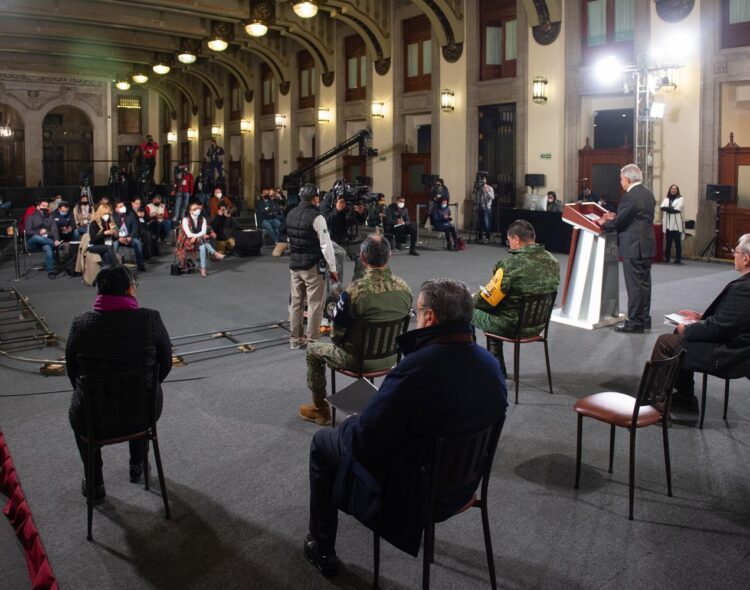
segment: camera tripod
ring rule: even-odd
[[[718,253],[725,251],[731,251],[731,249],[719,235],[720,229],[720,209],[721,205],[718,201],[716,204],[715,223],[714,236],[702,252],[701,257],[705,262],[707,262]]]

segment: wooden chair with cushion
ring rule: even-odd
[[[148,442],[152,441],[166,519],[171,518],[157,435],[155,395],[158,385],[158,368],[147,367],[120,373],[85,374],[79,377],[82,387],[84,408],[86,419],[86,435],[78,435],[87,446],[86,482],[88,487],[87,494],[87,540],[92,541],[92,527],[95,478],[94,471],[95,451],[105,446],[146,438],[146,450],[143,463],[144,471],[145,489],[149,491],[148,454]]]
[[[629,476],[629,520],[633,519],[636,432],[638,428],[661,424],[663,437],[663,445],[668,491],[668,496],[672,497],[668,428],[668,418],[673,387],[684,355],[684,350],[677,355],[667,360],[655,360],[646,362],[636,398],[617,392],[604,392],[591,395],[576,402],[574,409],[578,415],[575,489],[579,489],[581,465],[582,433],[583,416],[595,419],[610,425],[610,441],[608,473],[612,473],[616,426],[628,429],[630,437]]]
[[[515,383],[515,403],[518,404],[519,390],[520,346],[527,343],[540,342],[544,344],[546,367],[550,394],[553,393],[548,345],[548,334],[550,320],[557,294],[556,292],[539,294],[529,294],[522,296],[517,327],[513,335],[505,336],[485,331],[487,349],[490,349],[490,340],[512,343],[514,347],[513,379]],[[528,332],[529,328],[544,326],[538,335],[529,337],[521,336]]]
[[[407,330],[411,318],[408,314],[406,317],[395,320],[383,321],[366,321],[363,330],[364,335],[359,353],[359,364],[354,370],[329,366],[331,373],[331,394],[327,400],[328,402],[336,393],[336,372],[356,379],[364,378],[374,384],[374,379],[388,374],[392,367],[368,371],[364,370],[365,362],[374,361],[396,356],[398,364],[401,354],[395,339]],[[335,426],[336,408],[331,404],[332,418],[332,426]]]
[[[428,500],[423,535],[423,574],[422,589],[427,590],[430,584],[430,564],[434,562],[435,528],[435,499],[441,496],[466,487],[477,481],[480,492],[479,498],[475,493],[469,502],[455,513],[446,517],[441,515],[441,523],[473,507],[480,508],[487,561],[492,590],[497,587],[487,502],[490,474],[498,442],[505,418],[490,427],[478,432],[443,437],[435,440],[430,457],[427,462],[414,467],[425,473],[429,474],[430,482],[427,496]],[[374,588],[379,588],[380,536],[374,532]]]

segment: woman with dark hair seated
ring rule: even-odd
[[[101,255],[103,265],[114,265],[118,262],[116,256],[113,246],[118,236],[119,232],[111,218],[111,207],[107,204],[100,204],[92,216],[88,231],[90,239],[88,251]]]
[[[96,277],[97,294],[92,311],[78,315],[73,321],[67,341],[66,350],[67,373],[74,389],[69,412],[70,423],[76,435],[76,440],[85,470],[87,447],[79,438],[86,433],[86,422],[80,376],[89,374],[102,375],[120,373],[152,366],[158,371],[159,383],[166,378],[172,367],[171,341],[158,311],[140,307],[136,298],[137,284],[128,268],[120,265],[102,267]],[[141,479],[146,448],[146,440],[130,441],[130,481],[136,483]],[[101,454],[98,450],[95,457],[95,501],[102,501],[105,495],[103,479]],[[159,384],[156,392],[156,419],[162,413],[162,392]],[[86,494],[85,478],[81,493]],[[120,436],[113,431],[112,436]]]

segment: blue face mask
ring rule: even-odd
[[[447,206],[447,203],[442,203],[441,206],[441,208],[447,208],[448,204]]]

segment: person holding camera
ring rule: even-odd
[[[208,253],[217,260],[222,260],[225,256],[217,251],[210,245],[208,223],[202,213],[202,207],[200,203],[195,202],[190,204],[188,213],[182,221],[177,239],[176,258],[181,268],[185,270],[185,260],[188,254],[198,252],[199,254],[201,276],[206,278],[207,274],[206,266]]]
[[[146,141],[141,144],[140,148],[141,150],[143,163],[148,167],[148,175],[153,180],[156,163],[156,156],[159,149],[159,144],[153,140],[153,136],[149,134],[146,138]]]
[[[405,197],[401,194],[387,208],[385,213],[384,224],[385,233],[394,235],[397,249],[401,250],[408,236],[410,242],[409,254],[413,256],[420,256],[416,249],[417,231],[415,226],[411,222],[408,211],[405,206]]]
[[[337,181],[333,188],[322,200],[320,206],[320,213],[325,218],[332,240],[339,276],[342,283],[344,279],[344,263],[347,251],[342,246],[348,242],[348,233],[350,224],[360,224],[366,221],[365,207],[360,202],[350,207],[346,197],[346,188],[342,181]]]
[[[187,165],[181,162],[175,169],[175,202],[173,222],[178,223],[184,216],[194,188],[194,178]]]
[[[337,262],[334,255],[333,246],[326,221],[318,208],[320,204],[320,194],[317,185],[307,183],[300,189],[300,204],[290,211],[286,219],[286,231],[289,239],[291,290],[290,334],[290,348],[294,350],[306,347],[307,343],[320,340],[320,326],[323,314],[326,292],[324,277],[326,264],[332,281],[339,282]],[[305,303],[307,303],[308,315],[306,336],[303,332],[303,315]]]
[[[430,218],[432,226],[435,230],[444,232],[446,237],[446,246],[449,251],[458,251],[458,244],[457,235],[455,227],[452,223],[452,214],[448,205],[448,199],[444,197],[439,200],[437,205],[433,209]]]
[[[217,213],[210,221],[210,227],[215,232],[216,238],[216,250],[222,254],[229,254],[234,250],[235,244],[235,239],[233,235],[238,226],[232,216],[232,211],[223,203],[219,205]]]
[[[223,163],[222,158],[225,152],[223,148],[217,144],[216,140],[212,139],[208,150],[206,154],[209,162],[210,180],[213,181],[214,177],[214,171],[218,172],[218,176],[220,179],[223,175]]]

